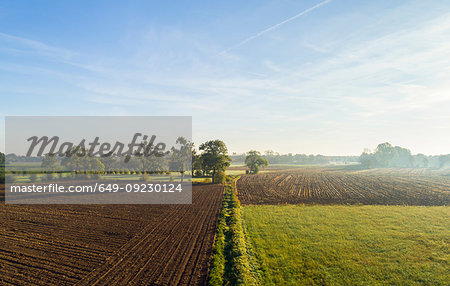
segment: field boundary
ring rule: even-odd
[[[211,261],[211,266],[208,279],[208,285],[259,285],[258,281],[251,269],[248,257],[247,248],[241,212],[241,206],[237,195],[236,184],[237,178],[225,184],[225,191],[216,234]]]

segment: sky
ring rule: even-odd
[[[450,153],[450,1],[291,1],[287,0],[253,1],[1,1],[0,7],[0,150],[4,150],[4,116],[19,115],[112,115],[116,116],[137,115],[192,116],[194,141],[197,146],[206,140],[221,139],[226,143],[230,152],[242,153],[251,150],[330,155],[358,155],[366,148],[373,149],[380,143],[387,142],[408,148],[414,153],[434,155]]]

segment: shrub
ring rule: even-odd
[[[223,184],[225,182],[225,178],[226,178],[225,172],[221,171],[220,171],[216,172],[216,173],[214,177],[214,183],[219,184]]]
[[[202,171],[198,170],[197,169],[194,173],[194,177],[202,177],[203,175]]]

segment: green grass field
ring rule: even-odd
[[[254,266],[258,270],[262,285],[449,285],[450,277],[449,253],[450,231],[450,207],[382,206],[347,206],[264,205],[260,206],[243,206],[243,219],[247,238],[252,254],[259,265]]]

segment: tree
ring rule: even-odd
[[[217,171],[217,172],[214,177],[214,182],[218,184],[222,184],[224,183],[226,179],[226,175],[224,171],[221,170]]]
[[[378,164],[382,167],[389,167],[392,163],[396,155],[396,151],[394,147],[389,143],[385,142],[387,143],[382,143],[377,146],[375,153],[375,157]]]
[[[395,152],[393,160],[393,166],[396,167],[412,167],[413,165],[413,158],[411,154],[410,150],[398,146],[394,146]]]
[[[114,154],[110,153],[109,153],[101,156],[100,159],[99,159],[104,166],[104,169],[106,173],[111,173],[112,169],[112,168],[117,162]]]
[[[192,146],[191,153],[192,159],[191,164],[192,162],[191,171],[191,175],[193,178],[196,172],[201,172],[202,164],[200,156],[196,151],[194,147],[194,145],[192,142]]]
[[[96,174],[100,174],[104,173],[105,169],[105,167],[103,163],[97,158],[91,158],[89,168],[90,171]]]
[[[363,152],[359,159],[360,162],[363,168],[372,168],[376,166],[376,162],[375,157],[373,154],[367,152]]]
[[[192,169],[192,162],[188,159],[192,156],[193,144],[192,142],[188,141],[183,137],[178,137],[176,142],[180,147],[178,148],[172,147],[171,152],[172,150],[169,166],[171,171],[176,171],[180,172],[181,178],[181,183],[183,183],[185,171]]]
[[[226,146],[224,142],[220,140],[212,140],[204,143],[200,145],[199,150],[204,151],[201,155],[201,159],[203,164],[203,170],[206,174],[210,173],[212,177],[212,182],[215,183],[216,172],[221,171],[225,171],[226,167],[230,166],[231,159],[228,155],[228,151]]]
[[[49,153],[45,155],[41,164],[41,166],[47,170],[48,171],[53,171],[55,168],[58,162],[58,159],[56,158],[56,154]]]
[[[140,147],[131,157],[134,164],[141,170],[143,174],[154,173],[162,173],[167,170],[167,162],[165,156],[169,152],[162,152],[157,150],[153,144],[146,141],[143,141],[140,145]],[[122,163],[126,166],[127,162],[124,160]]]
[[[393,146],[389,143],[385,142],[378,145],[374,153],[371,153],[370,150],[365,150],[359,158],[360,162],[363,168],[384,167],[398,167],[402,168],[405,167],[409,168],[414,166],[415,157],[411,155],[411,151],[405,148],[397,146]],[[417,160],[420,160],[420,163],[416,162],[416,167],[418,163],[424,166],[428,166],[428,159],[422,154],[418,154],[420,155],[416,155]]]
[[[76,173],[78,173],[83,170],[84,172],[86,169],[86,165],[88,165],[88,161],[86,149],[84,147],[80,146],[75,146],[65,152],[65,157],[61,160],[61,165],[65,166]]]
[[[91,172],[94,173],[103,173],[105,169],[104,165],[98,158],[90,157],[87,151],[84,147],[80,146],[75,146],[68,150],[65,154],[66,156],[62,159],[61,164],[70,170],[74,171],[76,173],[83,173],[87,174]]]
[[[247,155],[245,159],[245,163],[249,169],[250,173],[254,174],[258,173],[260,167],[262,166],[264,167],[268,165],[268,161],[264,158],[262,157],[260,152],[253,150],[252,150],[247,153]]]
[[[447,166],[447,165],[450,161],[450,155],[440,155],[439,158],[439,168],[443,168]]]

